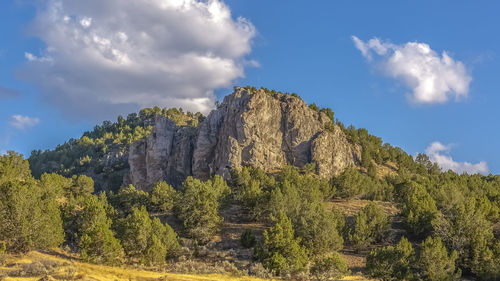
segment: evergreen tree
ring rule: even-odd
[[[405,237],[404,236],[396,246],[388,246],[380,249],[372,250],[367,257],[366,264],[366,270],[369,276],[386,281],[397,280],[411,280],[413,277],[412,266],[415,260],[415,252],[410,242]]]
[[[458,257],[456,250],[449,255],[445,247],[440,238],[433,238],[429,236],[422,244],[421,249],[419,253],[417,262],[420,276],[419,279],[429,281],[449,281],[457,279],[460,275],[455,269],[455,263]]]
[[[12,153],[0,157],[0,241],[6,242],[6,247],[8,251],[17,252],[26,252],[35,249],[45,249],[59,246],[63,241],[64,235],[62,227],[62,223],[61,216],[56,199],[56,191],[42,188],[39,182],[31,177],[28,162],[19,155]]]
[[[383,209],[379,205],[374,202],[370,202],[370,203],[360,210],[358,214],[354,217],[354,221],[349,234],[349,240],[357,246],[366,246],[376,241],[381,241],[389,228],[390,224],[388,219]]]
[[[129,186],[121,188],[116,194],[110,193],[110,202],[121,216],[124,217],[128,215],[133,212],[134,208],[139,208],[148,206],[150,198],[149,194],[141,190],[137,190],[133,185],[129,185]]]
[[[336,191],[336,195],[342,198],[351,198],[357,195],[360,195],[365,193],[371,184],[371,179],[365,175],[361,174],[357,169],[353,168],[346,168],[339,176],[332,179],[332,184]]]
[[[219,201],[224,191],[218,188],[214,188],[212,181],[201,182],[200,180],[189,177],[183,182],[182,191],[176,204],[176,213],[179,219],[183,221],[184,228],[189,236],[197,241],[201,244],[207,243],[217,231],[222,220],[222,218],[218,216],[219,206]]]
[[[160,265],[164,263],[167,255],[167,248],[162,242],[160,238],[153,234],[150,238],[149,238],[147,247],[141,259],[142,264],[156,265]]]
[[[73,184],[71,187],[71,191],[74,197],[75,196],[82,196],[86,194],[89,194],[94,192],[94,183],[93,179],[89,177],[84,175],[79,175],[81,176],[72,176]]]
[[[433,230],[432,221],[438,216],[438,212],[435,201],[422,185],[411,181],[406,187],[407,188],[406,193],[404,196],[403,207],[402,213],[405,219],[406,226],[410,233],[418,237],[428,234]]]
[[[157,212],[161,212],[166,213],[170,212],[173,208],[175,202],[176,194],[177,196],[175,189],[170,185],[163,181],[155,184],[153,189],[150,194],[151,200],[152,209]]]
[[[457,251],[458,255],[458,265],[462,268],[465,273],[471,273],[486,280],[496,278],[500,278],[500,270],[497,263],[500,262],[500,251],[496,251],[496,246],[491,223],[487,221],[482,210],[477,208],[476,201],[473,197],[468,199],[439,216],[433,221],[434,231],[450,249]]]
[[[340,279],[346,275],[350,273],[346,262],[337,252],[333,252],[332,254],[316,259],[311,267],[310,272],[314,276],[316,280],[332,280],[332,279],[336,280]]]
[[[231,192],[234,199],[242,206],[245,211],[249,212],[251,216],[258,217],[262,215],[262,208],[261,204],[266,200],[267,192],[275,187],[276,183],[274,177],[270,176],[261,169],[256,168],[250,167],[242,167],[240,171],[235,170],[231,171]]]
[[[162,224],[158,218],[151,219],[145,207],[141,207],[140,209],[136,208],[120,223],[120,238],[127,256],[132,259],[138,261],[143,264],[158,265],[165,263],[167,256],[172,257],[176,255],[180,247],[177,235],[170,226]]]
[[[264,210],[268,217],[279,217],[282,212],[290,219],[296,236],[301,238],[301,243],[311,252],[320,255],[329,251],[342,249],[343,244],[343,240],[338,230],[340,225],[344,223],[344,218],[325,209],[324,200],[326,191],[330,188],[328,182],[309,175],[301,175],[296,167],[285,167],[279,175],[276,184],[269,193],[268,198],[268,202],[259,206]]]
[[[78,217],[78,235],[79,239],[78,243],[81,255],[83,260],[98,263],[110,264],[113,265],[120,264],[123,257],[123,249],[111,230],[111,220],[107,217],[105,208],[97,196],[89,196],[84,199],[83,208]]]
[[[165,248],[166,252],[166,257],[175,257],[178,253],[181,248],[178,235],[175,232],[170,225],[161,223],[160,218],[153,218],[151,225],[152,227],[151,238],[155,237],[158,238],[161,243]]]
[[[144,254],[150,242],[150,238],[152,231],[151,218],[150,220],[149,215],[144,206],[139,209],[137,208],[133,208],[132,213],[127,216],[122,223],[119,237],[126,255],[132,258],[140,259]]]
[[[262,239],[255,250],[255,256],[262,261],[264,267],[278,275],[286,271],[289,272],[297,272],[303,270],[307,264],[307,256],[306,249],[300,245],[300,239],[295,237],[290,219],[286,215],[282,213],[277,219],[274,226],[264,232]]]

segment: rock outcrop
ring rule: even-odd
[[[161,181],[165,181],[175,186],[179,186],[182,181],[188,176],[192,175],[191,169],[192,157],[195,142],[196,128],[190,127],[182,127],[176,126],[175,122],[163,116],[156,116],[152,133],[144,140],[134,142],[130,147],[128,161],[130,167],[130,171],[128,177],[124,182],[128,182],[141,189],[149,191],[156,182]]]
[[[349,142],[347,138],[340,128],[333,124],[327,115],[310,109],[304,101],[299,98],[279,93],[273,96],[263,91],[251,92],[242,88],[236,88],[234,93],[225,97],[223,103],[206,118],[197,128],[176,126],[174,122],[164,117],[158,116],[155,121],[153,132],[146,140],[136,142],[129,148],[130,183],[148,191],[156,181],[164,180],[178,187],[184,178],[191,175],[205,180],[215,173],[228,179],[230,170],[244,166],[254,166],[269,172],[273,172],[288,164],[300,167],[315,161],[317,172],[320,176],[329,177],[336,175],[349,166],[358,164],[361,157],[361,148]]]

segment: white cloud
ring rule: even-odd
[[[433,142],[430,146],[426,148],[426,153],[429,157],[432,162],[436,162],[444,171],[452,170],[460,174],[464,173],[473,174],[479,173],[482,174],[487,174],[489,170],[486,162],[482,161],[478,163],[474,164],[469,162],[457,162],[449,155],[452,145],[445,145],[439,142]]]
[[[374,62],[374,57],[379,60],[375,63],[380,64],[385,74],[394,78],[401,79],[412,91],[411,100],[416,103],[443,103],[452,98],[456,100],[467,97],[469,90],[469,85],[472,79],[468,74],[464,64],[462,62],[453,60],[444,50],[441,56],[430,48],[429,44],[414,42],[409,42],[405,44],[398,45],[387,42],[383,42],[377,38],[370,39],[368,42],[364,42],[355,36],[351,36],[356,48],[360,50],[363,56],[370,62]]]
[[[80,24],[83,28],[87,28],[91,26],[92,22],[92,18],[86,17],[85,17],[80,20]],[[63,19],[66,21],[66,18]]]
[[[32,127],[36,125],[40,122],[39,118],[37,118],[26,116],[18,115],[14,115],[10,117],[9,123],[10,125],[18,129],[23,130]]]
[[[215,102],[214,89],[228,87],[237,78],[244,76],[244,67],[255,63],[248,63],[245,57],[251,52],[251,42],[256,33],[254,26],[245,18],[234,19],[228,6],[220,0],[199,1],[195,0],[86,0],[47,0],[44,8],[38,11],[31,31],[48,45],[39,57],[27,52],[28,63],[21,71],[22,77],[38,86],[42,90],[45,100],[56,105],[71,116],[79,116],[96,119],[113,117],[118,113],[125,113],[147,106],[181,106],[187,110],[207,112]]]
[[[38,57],[29,52],[25,52],[25,57],[28,61],[33,62],[50,62],[53,60],[49,57]]]

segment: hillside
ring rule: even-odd
[[[69,175],[74,174],[85,174],[96,179],[98,187],[116,189],[121,179],[125,185],[130,183],[141,189],[150,190],[155,183],[161,180],[178,187],[187,176],[194,176],[201,179],[208,179],[210,175],[219,174],[228,180],[230,170],[246,166],[261,168],[268,172],[278,169],[288,164],[300,167],[312,162],[316,163],[316,171],[318,175],[329,178],[339,173],[349,166],[359,164],[361,160],[361,146],[349,141],[346,135],[339,126],[334,124],[333,113],[328,116],[325,112],[312,109],[299,97],[270,91],[236,87],[234,93],[228,95],[220,105],[205,118],[200,116],[198,125],[192,123],[193,114],[184,115],[180,109],[176,115],[164,113],[168,110],[142,110],[139,116],[129,115],[126,120],[120,117],[117,123],[106,122],[92,132],[86,134],[79,140],[72,140],[52,151],[35,151],[30,158],[30,163],[37,176],[45,172],[57,172]],[[57,152],[61,152],[65,156],[57,157]],[[174,118],[187,120],[180,122]]]
[[[246,166],[260,168],[268,172],[274,172],[286,165],[302,167],[308,164],[313,165],[316,174],[326,178],[337,175],[349,166],[359,166],[371,173],[377,173],[376,167],[380,166],[379,173],[400,168],[411,169],[416,168],[410,156],[400,149],[383,143],[381,139],[369,134],[367,130],[351,126],[347,128],[339,121],[334,119],[334,113],[328,108],[321,109],[314,104],[308,106],[300,97],[262,88],[244,87],[235,87],[235,91],[224,98],[223,102],[205,118],[199,113],[185,113],[180,109],[142,109],[139,114],[129,114],[125,120],[121,115],[115,123],[107,121],[90,132],[85,132],[79,140],[72,139],[53,150],[33,151],[29,159],[33,174],[38,177],[45,172],[55,172],[67,176],[84,174],[93,178],[98,190],[116,190],[121,186],[131,184],[140,189],[150,190],[153,184],[163,180],[177,188],[188,175],[206,180],[212,174],[219,174],[228,180],[230,170]]]
[[[452,171],[443,171],[424,154],[413,157],[362,129],[343,125],[330,109],[307,104],[296,95],[249,87],[236,89],[206,117],[176,109],[147,108],[113,122],[105,122],[77,140],[71,140],[53,150],[33,152],[28,161],[12,151],[0,158],[0,263],[9,267],[8,258],[32,251],[59,248],[76,262],[82,272],[88,272],[89,264],[151,269],[156,272],[236,275],[269,278],[316,280],[340,279],[352,275],[394,280],[451,280],[462,276],[479,280],[498,280],[500,257],[500,175],[458,175]],[[130,278],[140,279],[152,273],[138,273]],[[9,268],[20,268],[15,262]],[[119,273],[119,268],[106,268]],[[178,274],[168,278],[184,278]]]

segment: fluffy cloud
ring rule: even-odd
[[[27,116],[19,115],[14,115],[10,117],[9,123],[10,125],[18,129],[23,130],[34,126],[40,122],[39,118],[35,118]]]
[[[0,84],[0,99],[8,99],[17,97],[19,94],[20,93],[16,91],[2,86]]]
[[[443,52],[441,56],[430,48],[429,44],[414,42],[409,42],[405,44],[398,45],[387,42],[383,42],[376,38],[370,39],[367,43],[354,36],[352,36],[356,48],[360,50],[362,54],[368,61],[380,64],[385,74],[394,78],[401,79],[412,91],[411,100],[416,103],[443,103],[449,100],[449,98],[459,99],[467,97],[469,90],[469,85],[472,79],[467,73],[467,71],[463,63],[452,59],[447,52]]]
[[[26,53],[27,63],[21,72],[22,77],[38,86],[42,90],[45,100],[56,105],[72,116],[84,116],[92,118],[112,117],[117,114],[136,110],[140,107],[151,106],[182,107],[189,110],[206,112],[215,104],[214,89],[230,86],[234,79],[244,76],[244,67],[249,64],[245,58],[251,51],[251,41],[256,33],[254,26],[244,18],[234,19],[228,6],[220,0],[197,1],[191,0],[46,0],[44,7],[38,12],[30,31],[46,43],[47,47],[41,54]]]
[[[451,149],[451,145],[445,145],[439,142],[434,142],[426,149],[426,153],[429,157],[432,162],[436,162],[444,171],[452,170],[460,174],[464,173],[473,174],[479,173],[482,174],[487,174],[489,170],[486,162],[482,161],[475,164],[467,162],[457,162],[453,160],[451,156],[448,155]]]

